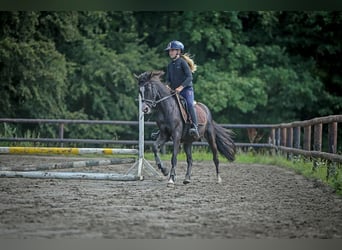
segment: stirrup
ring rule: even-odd
[[[200,137],[199,132],[197,126],[193,126],[195,127],[189,129],[189,133],[190,135],[195,137],[198,138]]]

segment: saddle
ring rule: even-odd
[[[181,112],[181,117],[182,115],[183,121],[187,124],[192,124],[191,117],[189,113],[186,100],[181,95],[177,94],[176,93],[176,98],[179,108]],[[197,102],[196,101],[194,106],[197,115],[198,125],[203,125],[206,123],[206,119],[204,115],[203,116],[203,111],[201,107],[199,106]]]

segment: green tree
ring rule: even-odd
[[[64,101],[66,85],[65,83],[66,75],[66,62],[64,56],[55,49],[54,43],[50,40],[35,40],[36,30],[38,23],[38,14],[29,12],[7,12],[1,14],[0,23],[1,23],[0,42],[0,82],[1,88],[0,99],[1,113],[3,117],[21,117],[44,118],[51,118],[60,117],[65,111],[66,106]]]
[[[198,65],[198,70],[194,75],[196,99],[208,105],[216,121],[226,123],[273,123],[304,119],[340,113],[342,104],[341,49],[342,16],[340,11],[207,11],[203,12],[189,11],[150,12],[146,11],[36,11],[30,12],[10,11],[0,13],[0,113],[1,117],[58,118],[111,120],[136,120],[138,106],[136,81],[133,75],[149,70],[165,70],[169,59],[164,49],[169,41],[176,39],[182,41]],[[137,135],[137,131],[109,126],[102,129],[80,126],[67,128],[66,136],[77,137],[131,138]]]

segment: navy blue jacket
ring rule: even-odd
[[[173,60],[168,64],[167,69],[166,82],[170,85],[171,89],[175,89],[181,85],[185,88],[186,87],[193,86],[192,82],[193,78],[192,73],[189,66],[185,60],[180,57],[175,60]]]

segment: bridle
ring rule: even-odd
[[[156,82],[150,81],[147,82],[142,85],[139,90],[142,100],[143,104],[144,103],[151,108],[155,108],[156,107],[158,103],[162,102],[176,94],[176,92],[173,92],[169,95],[163,97],[159,99],[156,99],[159,97],[156,92],[157,92],[154,86],[154,83]],[[152,97],[154,99],[145,99],[144,92],[145,94],[145,86],[147,85],[151,85]]]

